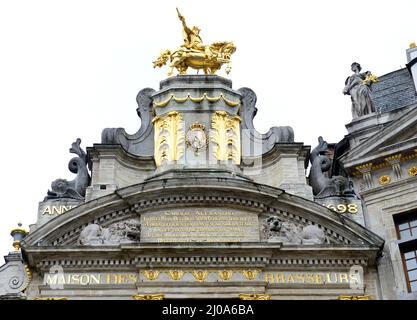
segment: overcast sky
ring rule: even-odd
[[[131,135],[140,127],[140,121],[136,114],[136,93],[147,86],[158,90],[160,80],[166,78],[167,69],[153,69],[151,65],[162,49],[176,49],[182,42],[181,24],[174,8],[179,7],[188,24],[199,26],[204,44],[222,40],[234,41],[238,51],[232,56],[233,70],[227,77],[233,80],[233,88],[250,87],[257,93],[258,100],[255,126],[263,134],[272,126],[291,125],[295,132],[295,140],[314,147],[320,134],[329,142],[339,142],[347,132],[344,125],[351,121],[350,97],[342,94],[345,78],[351,74],[350,65],[355,60],[378,76],[404,67],[407,61],[405,52],[410,42],[417,41],[417,0],[379,1],[230,1],[218,0],[157,1],[118,1],[2,0],[0,4],[0,133],[2,142],[0,162],[2,172],[0,188],[1,205],[0,242],[0,254],[5,255],[11,248],[12,240],[9,233],[19,220],[26,226],[36,222],[38,202],[44,198],[51,182],[57,178],[73,179],[74,175],[67,170],[68,161],[74,156],[68,152],[72,142],[80,136],[83,148],[99,142],[102,129],[108,127],[124,127]]]

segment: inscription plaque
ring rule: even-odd
[[[259,227],[258,216],[254,213],[231,209],[220,209],[183,208],[142,214],[141,219],[142,232],[141,237],[141,242],[255,242],[260,240],[259,235]]]

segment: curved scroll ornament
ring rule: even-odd
[[[214,154],[217,160],[222,161],[232,160],[236,164],[240,164],[241,156],[240,129],[240,122],[241,120],[239,116],[230,116],[224,111],[216,111],[212,117],[212,121],[211,140],[214,144]]]
[[[266,153],[274,147],[276,143],[290,143],[294,142],[294,130],[289,126],[278,126],[271,127],[267,133],[261,134],[255,129],[253,120],[257,113],[256,103],[257,99],[256,93],[251,88],[243,87],[238,90],[242,97],[241,100],[240,115],[242,120],[241,125],[242,133],[245,132],[246,138],[251,140],[251,143],[243,143],[242,152],[244,156],[254,156],[253,152],[250,147],[245,150],[245,146],[250,145],[253,143],[257,144],[261,144],[261,149],[262,153]]]
[[[138,131],[132,135],[127,134],[124,128],[106,128],[102,131],[101,140],[101,144],[120,144],[125,150],[138,155],[152,155],[153,152],[152,147],[153,147],[152,132],[153,128],[152,123],[152,94],[156,91],[151,88],[143,88],[137,95],[136,99],[138,106],[136,110],[138,115],[141,120],[141,125]]]
[[[152,121],[154,125],[154,154],[156,165],[159,166],[165,161],[177,161],[183,156],[184,152],[185,135],[184,130],[184,123],[182,119],[182,115],[176,111],[171,111],[165,116],[157,116]]]
[[[10,295],[16,298],[20,296],[24,296],[24,293],[30,283],[32,278],[32,274],[28,266],[23,264],[20,255],[13,253],[5,257],[6,262],[7,263],[0,267],[0,297]]]
[[[84,150],[80,147],[81,139],[77,138],[77,140],[71,145],[70,152],[78,155],[69,161],[68,168],[71,172],[77,174],[76,179],[69,181],[65,179],[57,179],[52,182],[51,186],[51,190],[48,190],[45,200],[52,199],[68,198],[80,200],[84,200],[86,189],[90,182],[90,177],[87,166],[87,156]]]

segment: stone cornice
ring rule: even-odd
[[[305,168],[307,168],[309,160],[310,151],[311,147],[307,146],[302,143],[275,143],[273,147],[267,152],[262,154],[255,157],[242,156],[242,163],[250,163],[252,162],[257,163],[255,159],[262,157],[262,169],[272,165],[277,162],[280,158],[287,157],[295,157],[303,159]]]
[[[119,163],[123,163],[127,167],[137,170],[139,169],[148,170],[152,173],[156,168],[153,156],[143,156],[135,155],[123,149],[122,145],[94,144],[93,147],[87,147],[87,151],[89,166],[91,168],[92,161],[101,158],[111,158],[116,159]]]
[[[415,141],[410,141],[416,139],[411,139],[402,143],[402,146],[393,145],[391,153],[389,146],[379,150],[379,147],[384,146],[388,140],[393,139],[396,135],[400,134],[405,130],[417,128],[417,108],[412,108],[407,112],[371,137],[364,142],[350,150],[347,154],[343,155],[340,159],[345,169],[349,169],[351,168],[378,158],[386,158],[386,157],[402,151],[403,152],[410,149],[415,148]]]
[[[225,243],[191,245],[187,243],[174,243],[169,246],[165,244],[153,244],[123,245],[116,247],[83,247],[79,248],[69,247],[27,247],[25,253],[29,258],[30,267],[45,271],[54,265],[60,265],[64,268],[77,270],[84,269],[95,269],[130,270],[139,268],[166,268],[166,266],[183,268],[188,267],[211,268],[244,267],[292,269],[301,267],[344,268],[354,265],[366,266],[375,260],[378,250],[370,247],[322,246],[305,247],[301,246],[283,246],[279,243],[259,243],[223,244]]]

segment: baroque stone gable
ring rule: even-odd
[[[295,226],[301,228],[311,225],[315,225],[322,230],[329,244],[373,246],[378,247],[382,243],[380,239],[374,237],[365,229],[351,220],[336,213],[316,203],[286,193],[281,190],[243,180],[233,179],[225,179],[221,182],[214,178],[207,177],[198,179],[201,183],[199,187],[194,187],[191,193],[189,188],[196,180],[179,179],[161,180],[152,181],[118,190],[116,194],[109,195],[100,199],[100,203],[89,203],[77,207],[58,217],[49,223],[41,227],[25,239],[25,244],[29,246],[45,246],[76,245],[83,230],[88,226],[93,224],[106,228],[121,222],[134,219],[139,220],[144,217],[163,214],[167,209],[171,210],[175,207],[185,208],[178,211],[178,215],[187,209],[208,208],[218,209],[213,214],[234,210],[246,213],[255,217],[254,227],[259,235],[263,233],[267,218],[275,217],[282,222],[290,223]],[[145,228],[142,223],[140,237],[144,237]],[[259,239],[267,241],[263,234]],[[212,190],[208,196],[207,190]],[[293,244],[302,245],[297,242]]]

